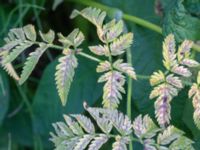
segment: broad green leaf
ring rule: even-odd
[[[185,0],[184,3],[184,4],[187,9],[191,14],[191,15],[198,16],[199,19],[200,17],[200,0]]]
[[[196,41],[200,39],[200,20],[197,18],[190,15],[186,9],[183,4],[183,0],[174,0],[166,2],[167,1],[163,0],[162,1],[164,8],[165,13],[163,25],[163,31],[164,35],[169,35],[167,34],[172,33],[174,34],[177,41],[180,42],[183,40],[187,39]]]

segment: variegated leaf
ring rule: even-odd
[[[63,36],[60,32],[58,35],[59,39],[58,38],[59,42],[61,42],[65,48],[70,48],[68,47],[72,46],[76,48],[84,41],[84,36],[82,32],[78,29],[74,29],[67,37]]]
[[[108,117],[109,119],[117,130],[118,130],[121,135],[128,135],[132,133],[132,127],[131,120],[127,117],[129,116],[124,115],[123,113],[119,112],[116,110],[111,110],[107,112]]]
[[[106,16],[106,12],[105,11],[101,11],[100,9],[89,7],[86,8],[81,11],[75,10],[74,10],[71,15],[70,18],[72,18],[72,19],[78,16],[79,15],[80,15],[85,18],[98,27],[102,27],[103,23],[104,20]]]
[[[27,25],[23,27],[24,32],[27,38],[28,39],[34,42],[35,40],[36,42],[36,37],[37,37],[35,29],[36,28],[32,25]]]
[[[182,87],[183,89],[182,81],[178,78],[180,77],[177,77],[172,74],[168,75],[166,78],[166,82],[176,87],[177,88],[181,89]]]
[[[118,135],[115,139],[117,140],[113,143],[112,148],[112,150],[127,150],[127,146],[126,145],[128,142],[128,140],[119,136]]]
[[[162,134],[159,134],[157,140],[158,144],[165,145],[166,145],[177,139],[183,135],[184,133],[184,132],[178,129],[173,126],[170,126],[166,128]]]
[[[171,116],[170,112],[171,114],[171,105],[170,107],[171,96],[167,95],[161,95],[163,96],[159,96],[155,102],[154,104],[155,110],[155,114],[158,122],[161,127],[164,127],[170,123]]]
[[[73,150],[83,150],[87,147],[90,142],[94,137],[91,135],[84,135],[83,138],[80,139],[78,143],[77,141],[77,143]]]
[[[108,43],[111,42],[117,38],[119,37],[118,36],[123,32],[123,28],[124,24],[123,26],[123,21],[121,20],[114,25],[110,27],[106,34],[106,40]],[[124,39],[118,38],[121,39],[122,40],[118,41],[118,45],[123,42],[125,45],[126,43],[125,44]],[[126,38],[127,40],[129,39],[127,38]],[[121,48],[120,46],[119,48]],[[130,36],[129,37],[130,39]]]
[[[25,42],[20,44],[19,45],[12,49],[12,51],[4,58],[3,62],[4,64],[9,63],[13,61],[24,51],[28,48],[32,46],[34,44],[29,42]]]
[[[154,86],[163,82],[164,82],[165,78],[165,76],[163,72],[159,70],[158,72],[154,72],[152,76],[151,74],[150,81],[151,86]]]
[[[94,139],[89,146],[88,150],[99,150],[102,146],[104,144],[108,141],[108,136],[105,134],[100,134],[100,135],[94,138]]]
[[[171,72],[172,70],[172,72],[185,77],[189,77],[193,74],[189,71],[189,69],[182,66],[176,65],[172,68]]]
[[[63,52],[64,54],[65,55],[60,58],[59,59],[59,63],[56,67],[56,71],[55,76],[56,83],[59,95],[61,99],[62,104],[64,105],[66,104],[69,91],[71,84],[72,81],[75,73],[75,69],[78,65],[78,64],[77,60],[72,51],[73,50],[67,49]]]
[[[175,41],[174,36],[173,34],[169,34],[165,39],[163,43],[163,55],[164,59],[163,61],[164,65],[166,68],[166,69],[170,70],[172,66],[173,66],[178,63],[176,61],[176,57],[175,50],[176,52],[175,45]]]
[[[154,123],[151,118],[147,115],[145,115],[142,119],[142,115],[140,115],[133,121],[133,125],[134,133],[135,133],[137,137],[142,138],[151,138],[155,136],[155,135],[159,130],[159,129]]]
[[[199,65],[200,64],[196,61],[192,59],[186,58],[182,60],[181,63],[181,64],[186,66],[189,67],[198,67]]]
[[[65,122],[66,122],[68,126],[72,131],[75,135],[83,135],[84,133],[82,129],[77,122],[73,121],[69,116],[65,115],[64,116]]]
[[[20,79],[14,68],[11,63],[7,63],[2,65],[4,70],[13,78],[18,81]]]
[[[26,61],[24,66],[20,77],[19,84],[23,84],[28,78],[32,72],[39,60],[43,53],[47,50],[48,46],[49,45],[43,44],[41,44],[40,47],[39,47],[33,52],[29,54],[29,56]]]
[[[106,117],[104,111],[105,113],[105,109],[94,108],[88,107],[87,108],[86,104],[85,102],[84,107],[94,119],[97,123],[98,126],[103,132],[108,134],[108,132],[109,134],[113,126],[111,121]]]
[[[91,46],[89,47],[90,51],[97,55],[103,56],[101,55],[109,56],[109,50],[107,46],[97,45],[99,46]]]
[[[120,71],[126,74],[132,78],[136,80],[136,74],[133,67],[129,64],[127,63],[123,63],[123,60],[121,59],[119,59],[113,63],[113,67],[119,71]]]
[[[187,150],[192,150],[193,149],[192,145],[194,142],[188,138],[184,136],[182,136],[180,137],[171,144],[170,143],[169,149],[176,150],[185,150],[189,147],[192,148]]]
[[[125,82],[125,78],[120,72],[116,71],[111,71],[106,73],[99,78],[98,82],[106,82],[104,86],[103,101],[103,103],[104,107],[109,108],[117,108],[119,103],[119,100],[122,99],[121,91],[123,93],[125,93],[123,86]]]
[[[111,70],[111,65],[109,61],[102,61],[104,62],[100,62],[100,63],[97,67],[96,71],[99,72],[103,72]]]
[[[190,54],[190,49],[192,48],[193,42],[188,40],[184,40],[186,41],[183,41],[181,45],[179,46],[177,54],[178,56],[178,61],[181,62],[184,58],[188,58]]]
[[[75,119],[76,117],[76,119],[81,126],[87,133],[94,134],[95,133],[95,129],[93,124],[90,119],[86,117],[83,115],[70,115],[73,116]]]
[[[128,33],[126,34],[125,34],[121,36],[110,44],[111,55],[112,54],[114,56],[120,55],[124,53],[126,49],[130,47],[133,41],[133,33]]]
[[[40,31],[39,33],[43,41],[49,43],[50,44],[54,41],[55,37],[55,32],[53,30],[49,30],[47,33],[43,33]]]

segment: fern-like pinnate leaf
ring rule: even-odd
[[[72,19],[78,16],[79,15],[83,16],[85,18],[95,25],[95,26],[100,27],[102,27],[103,23],[104,20],[106,16],[106,12],[96,8],[89,7],[82,10],[83,11],[74,10],[71,15],[70,18],[72,18]]]
[[[117,140],[113,143],[112,147],[112,150],[127,150],[127,145],[129,141],[130,140],[126,137],[122,137],[118,136],[114,139]]]
[[[11,63],[7,63],[2,65],[4,70],[12,77],[16,80],[18,81],[20,78],[16,72],[14,68]]]
[[[113,146],[113,150],[116,150],[120,148],[120,150],[126,150],[127,145],[130,139],[127,135],[131,134],[132,130],[132,127],[131,122],[126,115],[124,115],[116,110],[112,110],[100,108],[93,108],[89,107],[85,104],[84,103],[84,107],[95,120],[100,129],[104,129],[101,131],[104,133],[95,133],[94,126],[90,119],[87,117],[83,115],[71,115],[73,118],[68,117],[70,116],[64,115],[66,123],[63,123],[59,122],[53,125],[55,129],[56,133],[57,134],[51,133],[52,138],[51,139],[54,143],[56,147],[57,148],[61,147],[66,149],[67,148],[70,150],[83,150],[87,148],[87,146],[89,150],[99,150],[110,138],[109,133],[110,131],[106,132],[105,128],[109,128],[101,123],[103,122],[105,123],[107,122],[110,129],[108,130],[110,130],[114,127],[118,130],[121,135],[118,135],[114,136],[116,141],[114,142]],[[111,126],[108,124],[112,124]],[[101,117],[102,121],[100,119]],[[104,127],[101,126],[103,125]]]
[[[100,63],[97,67],[96,71],[99,72],[103,72],[111,70],[112,66],[111,68],[111,65],[109,61],[104,61]]]
[[[58,35],[59,38],[59,42],[61,42],[65,48],[70,48],[68,47],[72,46],[76,48],[84,41],[84,36],[82,32],[78,29],[74,29],[67,37],[63,36],[60,32]]]
[[[18,57],[25,49],[29,48],[32,44],[33,43],[27,42],[28,43],[25,42],[23,43],[22,43],[15,47],[9,54],[9,55],[6,56],[3,61],[4,64],[9,63],[10,63]]]
[[[164,66],[168,71],[165,73],[159,70],[158,72],[154,72],[150,79],[150,85],[155,86],[150,95],[151,100],[152,99],[157,97],[157,99],[154,105],[155,106],[155,110],[156,116],[158,121],[161,126],[165,126],[170,123],[169,122],[171,117],[170,116],[170,112],[171,108],[170,103],[174,96],[177,96],[179,91],[184,87],[184,82],[182,77],[187,78],[191,76],[192,72],[190,71],[190,67],[195,67],[199,66],[199,63],[191,58],[190,54],[190,50],[192,46],[193,42],[192,42],[188,40],[183,41],[181,45],[179,47],[177,52],[176,49],[175,40],[173,34],[169,34],[165,39],[163,43],[163,62]]]
[[[23,27],[23,28],[25,35],[27,38],[28,39],[31,41],[34,41],[32,42],[36,41],[37,35],[35,29],[36,28],[32,25],[27,25]]]
[[[118,107],[119,101],[122,97],[121,93],[125,93],[123,86],[125,82],[125,78],[120,72],[116,71],[110,71],[106,73],[99,78],[98,82],[106,82],[104,86],[103,103],[104,107],[109,108],[114,108]]]
[[[128,145],[132,139],[129,137],[132,135],[133,131],[138,138],[138,142],[144,145],[144,148],[152,150],[157,150],[157,148],[163,150],[167,150],[167,147],[174,149],[180,144],[182,144],[178,146],[184,148],[189,148],[193,149],[192,145],[193,141],[186,137],[182,131],[178,129],[173,126],[170,126],[165,129],[161,129],[155,125],[151,118],[146,114],[143,118],[140,114],[133,122],[131,125],[131,121],[127,116],[120,112],[116,110],[112,109],[100,108],[96,108],[88,107],[86,103],[83,104],[88,113],[92,116],[100,130],[97,134],[93,129],[94,125],[91,120],[87,117],[83,115],[71,115],[71,117],[64,115],[66,123],[60,122],[53,124],[55,130],[55,134],[51,132],[51,141],[53,141],[55,145],[56,149],[79,150],[100,150],[102,146],[112,138],[115,140],[112,145],[112,150],[127,150]],[[112,129],[117,130],[116,134],[110,134]],[[109,132],[105,128],[109,128],[106,126],[110,126]],[[89,131],[85,130],[87,127]]]
[[[100,135],[94,138],[94,139],[89,146],[88,150],[99,150],[103,145],[104,144],[108,141],[109,138],[108,137],[106,134],[100,134]]]
[[[138,118],[137,116],[133,122],[133,126],[134,132],[138,138],[151,138],[155,136],[157,132],[161,131],[160,130],[155,124],[151,118],[147,115],[145,115],[142,119],[142,115],[139,115]]]
[[[182,82],[179,78],[179,77],[172,75],[174,74],[170,74],[167,76],[166,77],[162,71],[157,71],[159,72],[154,72],[150,79],[150,83],[155,86],[150,95],[150,99],[156,98],[157,97],[156,101],[154,104],[155,108],[155,112],[158,122],[161,126],[165,126],[168,124],[169,124],[171,116],[170,114],[171,112],[171,108],[170,103],[173,97],[178,95],[178,91],[183,88],[183,86]]]
[[[131,65],[127,63],[123,63],[123,60],[122,59],[118,59],[117,61],[113,63],[113,67],[118,70],[126,74],[131,77],[131,78],[136,80],[136,74],[133,67]]]
[[[28,25],[21,28],[17,28],[11,29],[9,33],[7,38],[5,38],[6,43],[8,43],[2,48],[4,49],[10,52],[9,53],[5,58],[4,56],[3,62],[4,64],[9,63],[10,63],[14,60],[25,50],[33,45],[36,39],[36,32],[34,26],[30,25]]]
[[[91,51],[92,52],[97,55],[102,56],[102,55],[109,56],[109,50],[107,46],[97,45],[99,46],[90,46],[89,48]]]
[[[119,36],[123,31],[123,29],[124,25],[122,20],[119,21],[109,28],[108,29],[106,33],[106,40],[107,42],[111,42],[118,38]],[[122,48],[120,44],[123,43],[127,45],[131,45],[129,44],[128,44],[131,39],[131,37],[126,35],[123,36],[118,40],[114,43],[113,47],[115,46],[117,48]],[[128,40],[127,43],[123,41],[125,40],[124,39]],[[130,34],[132,34],[131,32]],[[112,51],[112,48],[111,49]]]
[[[103,91],[103,105],[105,108],[109,108],[116,109],[118,106],[122,98],[122,94],[120,93],[125,93],[125,91],[123,87],[125,82],[125,78],[123,74],[125,74],[129,76],[134,79],[136,79],[136,74],[133,67],[129,64],[128,63],[124,63],[122,59],[116,60],[113,64],[112,59],[113,56],[118,56],[122,54],[126,51],[126,49],[130,48],[132,43],[133,43],[133,33],[129,33],[123,34],[124,24],[122,20],[117,21],[114,19],[109,22],[105,24],[103,23],[106,16],[105,12],[95,8],[88,7],[88,8],[83,9],[82,11],[74,10],[72,13],[71,18],[73,18],[79,15],[82,16],[94,24],[97,28],[97,33],[99,38],[102,42],[104,44],[93,45],[95,46],[89,46],[90,51],[97,55],[102,56],[104,56],[108,59],[104,61],[100,61],[100,63],[97,67],[97,72],[106,72],[105,74],[100,77],[98,81],[101,82],[105,82],[104,88]]]
[[[190,99],[191,97],[192,99],[192,101],[194,109],[193,118],[196,125],[200,130],[200,72],[199,70],[197,78],[197,82],[195,84],[194,82],[190,89],[188,94]]]
[[[40,58],[43,53],[47,50],[48,46],[48,45],[45,44],[41,44],[40,47],[37,48],[34,52],[30,53],[29,57],[27,59],[23,68],[22,73],[20,77],[19,84],[23,84],[25,82],[32,72]]]
[[[0,54],[0,63],[3,69],[13,78],[18,81],[19,79],[19,77],[11,63],[5,63],[7,64],[2,63],[3,59],[7,56],[8,52],[6,51],[1,51]]]
[[[59,38],[59,41],[64,45],[62,46],[66,48],[63,51],[63,56],[58,59],[59,63],[56,67],[55,79],[58,92],[59,95],[62,103],[64,105],[66,104],[68,95],[70,89],[71,83],[73,80],[73,79],[75,72],[75,68],[77,68],[78,64],[77,58],[76,58],[75,54],[79,51],[78,46],[83,42],[84,38],[84,36],[82,32],[78,29],[75,29],[66,37],[61,34],[58,34]]]
[[[151,86],[154,86],[159,84],[163,82],[164,82],[165,78],[165,77],[164,73],[160,70],[158,72],[154,72],[150,79],[150,82]]]
[[[133,33],[128,33],[126,34],[125,34],[121,36],[110,44],[111,55],[112,54],[114,56],[120,55],[124,53],[126,49],[130,47],[133,41]]]
[[[163,133],[158,135],[158,140],[157,138],[158,143],[162,145],[166,145],[173,141],[174,140],[182,136],[184,132],[182,132],[182,131],[178,129],[173,126],[169,126],[169,127],[165,129]]]
[[[7,37],[5,39],[6,44],[2,47],[3,50],[6,55],[1,56],[1,64],[16,80],[19,80],[19,84],[23,84],[27,79],[30,75],[38,62],[42,54],[52,45],[49,44],[52,44],[55,37],[55,33],[51,30],[46,34],[40,32],[41,37],[43,41],[41,42],[36,41],[37,37],[37,35],[35,29],[33,25],[27,25],[22,28],[15,28],[10,30]],[[35,51],[30,53],[28,58],[27,58],[21,74],[19,79],[13,68],[11,68],[11,62],[12,62],[22,53],[29,48],[33,46],[33,44],[36,48]]]
[[[166,67],[169,71],[173,65],[177,63],[176,60],[176,56],[175,51],[176,53],[175,41],[174,36],[175,35],[171,34],[167,36],[163,43],[163,55],[164,59],[163,62],[165,67]]]
[[[71,84],[72,81],[75,73],[75,69],[78,65],[78,63],[73,51],[69,49],[65,49],[63,52],[64,56],[60,57],[58,61],[59,61],[59,63],[56,67],[56,71],[55,76],[56,83],[59,95],[61,99],[62,104],[64,105],[66,104],[69,91]]]

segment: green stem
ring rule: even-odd
[[[132,78],[128,76],[128,80],[127,91],[127,114],[130,119],[132,118],[132,114],[131,114],[132,112],[131,107],[132,109],[131,105],[132,107],[132,98],[131,100],[132,96]],[[132,61],[131,50],[130,48],[128,49],[127,50],[127,54],[126,52],[127,56],[127,62],[131,65],[132,65]],[[129,150],[133,150],[133,145],[132,141],[130,141],[129,146]]]
[[[159,26],[150,22],[135,16],[124,13],[123,14],[122,18],[125,20],[132,22],[136,24],[144,27],[156,32],[160,34],[162,34],[162,28]],[[114,8],[107,6],[104,5],[90,0],[68,0],[68,1],[84,5],[89,6],[96,7],[101,9],[105,11],[109,14],[110,14],[114,11],[118,9],[116,8]],[[193,44],[193,50],[194,50],[198,52],[200,52],[200,46],[196,44]]]
[[[134,22],[134,23],[149,29],[161,34],[162,34],[162,28],[152,23],[145,20],[132,15],[127,14],[123,14],[123,19],[129,21]]]
[[[78,54],[84,57],[97,62],[101,62],[101,60],[97,58],[87,54],[83,52],[79,52]]]

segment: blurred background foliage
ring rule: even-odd
[[[98,42],[96,35],[95,29],[90,23],[79,17],[73,21],[68,18],[73,9],[81,9],[89,5],[102,8],[107,10],[109,15],[108,19],[115,17],[116,19],[125,18],[125,13],[136,16],[151,22],[161,27],[157,32],[150,30],[131,21],[125,20],[127,30],[134,33],[134,44],[131,49],[132,51],[133,64],[136,70],[137,74],[146,75],[151,75],[154,70],[162,69],[162,43],[163,37],[169,33],[174,33],[177,41],[180,42],[184,39],[190,39],[196,42],[200,39],[200,0],[104,0],[98,0],[94,1],[84,0],[0,0],[0,44],[3,45],[3,40],[10,28],[19,27],[28,24],[34,24],[38,30],[47,31],[51,29],[57,32],[61,32],[66,35],[74,28],[80,28],[86,36],[86,40],[84,43],[84,52],[90,53],[86,45],[91,45]],[[52,144],[49,140],[49,132],[53,130],[51,123],[62,120],[62,113],[78,113],[83,112],[82,101],[86,101],[92,106],[99,106],[101,103],[102,85],[97,83],[98,76],[95,72],[96,63],[80,57],[79,60],[79,66],[76,72],[75,78],[71,88],[68,102],[66,106],[62,107],[56,91],[54,77],[55,69],[60,52],[51,48],[42,58],[28,81],[21,87],[14,81],[0,68],[0,150],[20,150],[31,149],[38,150],[53,149]],[[187,89],[180,93],[179,96],[172,101],[172,124],[186,132],[186,135],[195,141],[195,148],[200,150],[200,133],[195,126],[192,119],[193,108],[190,101],[187,97]],[[139,114],[148,114],[154,118],[153,100],[149,100],[148,96],[151,90],[148,80],[145,78],[133,82],[132,110],[133,118]],[[23,53],[13,64],[17,71],[22,71],[18,68],[22,66],[27,53]],[[126,113],[126,100],[121,102],[120,110]],[[143,148],[135,142],[134,147],[138,150]],[[192,56],[199,58],[198,54],[194,51]]]

